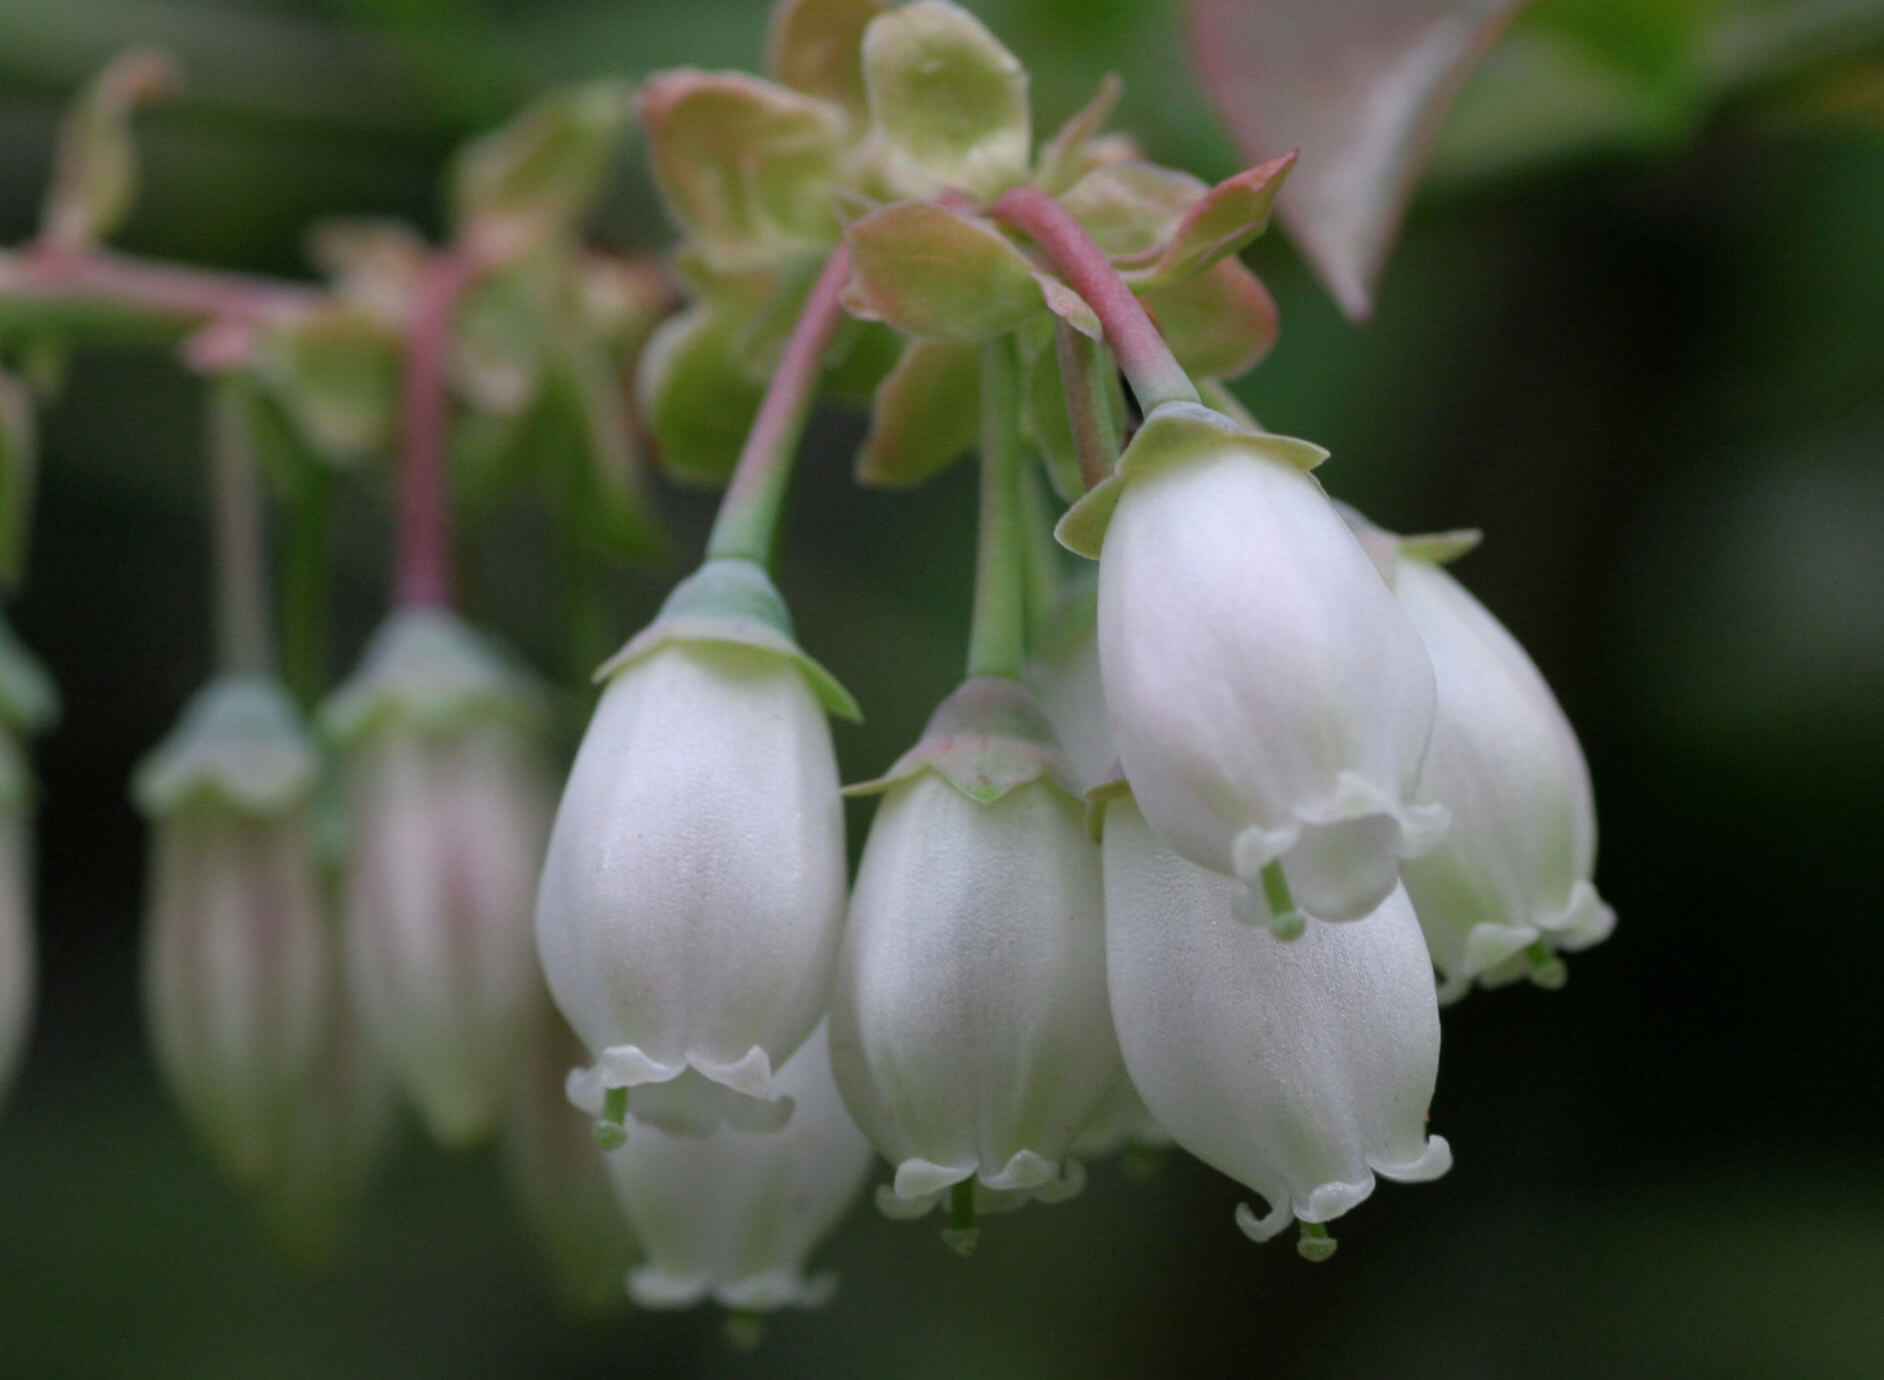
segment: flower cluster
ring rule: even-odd
[[[764,79],[687,69],[652,78],[638,99],[658,187],[685,239],[672,261],[689,303],[657,325],[670,289],[649,269],[582,251],[574,229],[631,103],[610,83],[558,94],[468,150],[454,177],[454,240],[437,251],[396,227],[330,227],[320,243],[331,287],[257,302],[211,283],[189,358],[211,377],[220,664],[133,785],[153,830],[144,988],[158,1061],[189,1121],[290,1242],[316,1250],[367,1185],[400,1099],[447,1150],[503,1133],[518,1190],[572,1303],[597,1306],[621,1279],[650,1308],[714,1301],[742,1316],[828,1296],[808,1257],[885,1160],[875,1202],[895,1219],[941,1212],[949,1245],[969,1252],[982,1215],[1076,1196],[1088,1157],[1176,1144],[1258,1194],[1234,1218],[1257,1241],[1297,1224],[1309,1259],[1335,1250],[1327,1226],[1388,1179],[1434,1179],[1452,1152],[1425,1124],[1438,1073],[1441,1004],[1479,984],[1563,982],[1563,954],[1602,940],[1614,919],[1595,893],[1593,793],[1574,733],[1524,650],[1444,568],[1470,536],[1392,537],[1330,499],[1316,476],[1322,449],[1259,428],[1226,389],[1274,343],[1275,306],[1237,252],[1263,231],[1291,155],[1209,187],[1104,132],[1117,84],[1036,146],[1024,67],[975,17],[946,0],[780,0]],[[770,568],[802,428],[820,395],[869,407],[859,482],[916,487],[970,449],[980,452],[979,550],[964,675],[902,757],[850,793],[878,798],[853,881],[832,720],[858,716],[850,694],[802,645]],[[592,716],[555,804],[553,694],[455,610],[449,499],[473,510],[536,459],[555,473],[574,566],[597,541],[651,545],[636,438],[644,428],[671,478],[727,487],[701,564],[597,673]],[[397,444],[399,499],[392,608],[345,683],[286,685],[272,642],[255,453],[284,431],[326,468],[358,466]],[[0,626],[0,1081],[25,1013],[24,775],[12,739],[45,719],[51,692]],[[69,284],[112,208],[66,188],[55,247]],[[135,70],[101,86],[87,128],[118,129]]]

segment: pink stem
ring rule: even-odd
[[[311,308],[322,299],[314,288],[267,279],[155,262],[98,250],[76,251],[43,242],[12,254],[0,255],[0,296],[49,301],[90,299],[181,319],[184,324],[231,319],[251,320],[272,312]]]
[[[1120,451],[1120,441],[1111,406],[1109,366],[1102,360],[1100,348],[1064,321],[1056,321],[1055,342],[1070,430],[1083,484],[1089,492],[1112,474]]]
[[[406,334],[401,416],[400,475],[395,601],[403,606],[444,606],[450,602],[449,500],[445,450],[448,416],[445,373],[452,326],[460,300],[475,275],[472,261],[462,253],[447,249],[436,255],[428,266]]]
[[[1006,191],[992,208],[992,217],[1032,238],[1099,317],[1107,340],[1146,413],[1165,401],[1198,402],[1197,392],[1142,305],[1083,226],[1053,198],[1036,187],[1022,186]]]
[[[825,350],[843,314],[840,297],[850,278],[851,262],[847,246],[841,241],[830,253],[794,325],[747,436],[708,542],[708,558],[743,557],[763,565],[769,562],[779,512],[800,435],[813,401]]]

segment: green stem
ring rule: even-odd
[[[709,537],[706,558],[742,557],[763,566],[770,564],[781,510],[798,444],[813,402],[822,367],[823,352],[843,315],[840,298],[850,276],[850,255],[841,241],[830,253],[796,321],[750,429]]]
[[[1082,480],[1088,491],[1112,475],[1122,444],[1111,400],[1110,360],[1102,346],[1079,333],[1063,320],[1056,323],[1055,344],[1070,428]]]
[[[1040,636],[1061,601],[1063,583],[1058,544],[1053,535],[1055,523],[1041,476],[1030,467],[1023,466],[1019,495],[1026,553],[1025,585],[1027,649],[1030,655],[1038,655]]]
[[[968,677],[996,676],[1018,679],[1024,672],[1028,557],[1020,488],[1019,390],[1018,367],[1011,340],[1002,337],[983,346],[981,365],[981,444],[982,458],[977,566],[967,671]]]
[[[210,379],[208,399],[208,444],[214,520],[217,664],[224,674],[262,674],[272,668],[273,656],[270,628],[263,510],[252,447],[246,428],[240,382],[231,375]]]
[[[303,707],[313,707],[329,688],[329,580],[332,549],[334,481],[328,466],[316,458],[301,458],[295,491],[290,498],[283,536],[281,616],[283,677]]]

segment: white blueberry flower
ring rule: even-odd
[[[133,782],[134,799],[152,826],[143,968],[145,1000],[157,1062],[186,1113],[225,1169],[241,1181],[264,1182],[280,1168],[277,1116],[298,1094],[329,1033],[332,948],[323,908],[311,807],[318,761],[292,702],[278,683],[261,677],[231,676],[215,680],[193,699],[178,725],[141,765]]]
[[[1039,707],[1018,683],[985,677],[970,681],[940,706],[918,746],[868,789],[884,793],[863,854],[832,996],[833,1057],[840,1088],[859,1125],[896,1169],[884,1207],[899,1217],[923,1211],[959,1186],[1050,1198],[1076,1191],[1079,1180],[1066,1155],[1118,1077],[1118,1058],[1105,992],[1103,910],[1099,866],[1070,767]]]
[[[671,595],[660,617],[601,669],[605,688],[575,761],[558,810],[537,902],[537,944],[551,993],[595,1062],[570,1077],[570,1097],[592,1114],[618,1124],[624,1112],[678,1134],[703,1135],[726,1119],[745,1129],[777,1128],[790,1114],[790,1103],[773,1094],[773,1072],[806,1039],[825,1009],[844,909],[846,872],[842,802],[826,711],[855,716],[850,698],[792,640],[785,604],[758,565],[735,558],[712,560]]]
[[[1026,680],[1051,722],[1057,738],[1071,760],[1080,783],[1089,790],[1105,782],[1116,770],[1118,758],[1105,698],[1098,649],[1096,613],[1097,583],[1086,579],[1063,595],[1035,645]]]
[[[808,1255],[855,1203],[872,1160],[870,1147],[849,1116],[832,1080],[828,1034],[822,1023],[776,1073],[776,1092],[792,1099],[797,1108],[782,1130],[754,1132],[726,1123],[705,1137],[675,1137],[653,1126],[633,1125],[624,1146],[606,1156],[614,1185],[647,1261],[628,1275],[629,1296],[645,1308],[685,1308],[709,1299],[731,1310],[752,1311],[822,1304],[836,1288],[834,1276],[805,1274]]]
[[[1422,786],[1451,812],[1452,828],[1436,849],[1404,865],[1403,878],[1443,981],[1442,1000],[1462,995],[1476,980],[1491,985],[1527,976],[1547,986],[1562,982],[1564,968],[1555,951],[1584,949],[1609,935],[1615,916],[1592,885],[1596,840],[1594,800],[1586,764],[1574,731],[1543,677],[1521,646],[1487,609],[1441,566],[1476,542],[1474,533],[1402,540],[1373,531],[1369,542],[1380,550],[1397,596],[1425,644],[1437,677],[1438,697],[1434,736]]]
[[[1444,829],[1445,811],[1416,792],[1433,722],[1433,672],[1416,634],[1365,553],[1307,471],[1325,452],[1306,443],[1252,431],[1197,405],[1167,404],[1156,409],[1129,445],[1116,475],[1084,498],[1060,524],[1061,539],[1074,550],[1099,557],[1099,651],[1114,740],[1145,817],[1179,855],[1244,883],[1235,898],[1244,915],[1299,929],[1290,901],[1311,919],[1356,920],[1370,914],[1394,891],[1400,861],[1430,849]]]
[[[1370,1196],[1378,1175],[1411,1182],[1437,1177],[1451,1165],[1446,1141],[1426,1133],[1426,1116],[1437,1073],[1441,1029],[1430,967],[1411,906],[1398,889],[1362,925],[1316,925],[1290,943],[1234,919],[1229,902],[1235,881],[1179,857],[1154,833],[1122,784],[1102,806],[1109,983],[1117,1033],[1131,1077],[1156,1121],[1186,1150],[1260,1194],[1269,1207],[1264,1216],[1240,1205],[1235,1218],[1246,1235],[1265,1241],[1296,1220],[1305,1224],[1304,1253],[1313,1256],[1332,1250],[1323,1226]]]
[[[501,1115],[541,1000],[532,942],[532,906],[552,808],[537,690],[455,615],[433,607],[397,611],[372,639],[361,667],[323,709],[324,726],[342,749],[349,835],[345,900],[346,961],[370,1038],[439,1144],[460,1147],[489,1133]]]

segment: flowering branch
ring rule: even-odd
[[[1165,401],[1197,402],[1199,394],[1138,299],[1082,225],[1052,197],[1034,186],[1019,186],[1004,193],[991,209],[993,218],[1033,239],[1100,319],[1107,340],[1126,375],[1142,408],[1148,412]]]
[[[402,383],[400,466],[400,502],[397,533],[396,599],[403,606],[441,606],[449,603],[451,578],[448,529],[449,495],[444,457],[447,419],[445,365],[451,329],[461,298],[475,275],[473,260],[461,252],[446,249],[429,263],[407,331],[405,370]]]
[[[813,400],[824,351],[842,315],[840,299],[851,274],[849,249],[841,241],[830,253],[794,325],[747,436],[709,538],[707,558],[742,557],[763,565],[769,564],[784,491],[788,483],[797,445]]]

